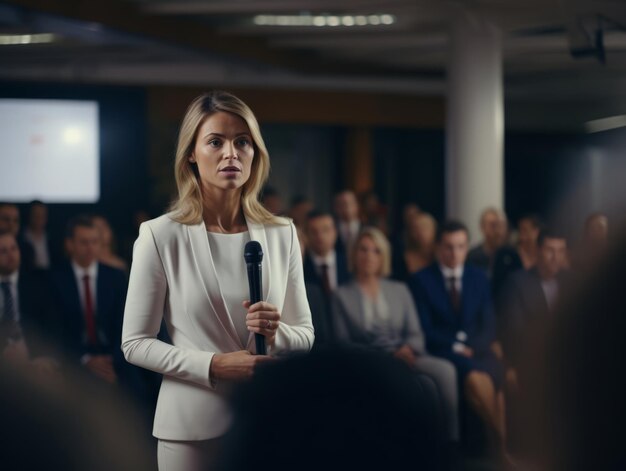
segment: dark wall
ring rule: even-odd
[[[135,210],[147,208],[151,189],[147,169],[147,140],[146,93],[141,87],[112,87],[85,85],[22,83],[0,83],[0,98],[30,98],[92,100],[99,102],[100,136],[100,182],[101,198],[97,204],[50,204],[50,229],[57,233],[62,231],[66,221],[73,215],[83,212],[97,212],[105,215],[121,238],[133,236],[125,233],[132,230],[132,218]]]

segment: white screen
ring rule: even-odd
[[[23,202],[39,199],[47,203],[93,203],[98,201],[100,196],[99,171],[99,136],[98,103],[89,101],[15,99],[0,99],[0,201]]]

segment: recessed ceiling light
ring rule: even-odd
[[[396,16],[389,14],[355,15],[312,15],[308,14],[294,15],[272,15],[264,14],[253,16],[253,23],[258,26],[272,26],[309,27],[313,26],[318,27],[338,27],[373,26],[387,26],[396,23]]]
[[[599,119],[589,121],[584,124],[585,129],[587,133],[593,133],[606,131],[619,128],[626,127],[626,115],[618,115],[615,116]]]
[[[50,43],[56,40],[56,35],[49,33],[42,33],[38,34],[10,35],[0,35],[0,45],[22,45],[33,44]]]

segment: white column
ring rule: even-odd
[[[504,130],[503,101],[503,81],[500,31],[493,25],[483,19],[462,12],[452,23],[448,69],[446,119],[446,203],[447,217],[461,220],[468,225],[473,244],[480,240],[479,221],[480,214],[486,206],[504,207],[504,175],[503,152]]]

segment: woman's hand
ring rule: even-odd
[[[249,351],[243,350],[230,353],[218,354],[214,355],[210,365],[210,377],[214,380],[225,380],[234,381],[247,379],[252,376],[257,365],[267,361],[272,361],[272,357],[261,355],[252,355]]]
[[[277,307],[269,303],[263,301],[250,305],[250,301],[244,301],[243,305],[248,309],[248,313],[246,317],[246,324],[249,331],[260,334],[266,337],[266,345],[273,345],[275,338],[276,332],[279,326],[281,315],[278,311]]]
[[[394,352],[394,356],[398,359],[404,361],[409,367],[414,368],[415,366],[416,356],[410,346],[405,344]]]

